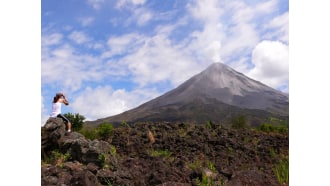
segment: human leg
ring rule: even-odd
[[[68,118],[67,118],[63,115],[62,114],[58,114],[57,117],[62,118],[64,122],[67,126],[67,127],[68,130],[66,131],[71,132],[71,123]]]

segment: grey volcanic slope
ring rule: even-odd
[[[266,118],[270,116],[289,116],[289,104],[288,95],[267,86],[244,75],[221,63],[214,63],[205,70],[191,78],[176,88],[134,109],[130,110],[118,115],[101,119],[88,123],[96,125],[104,122],[108,122],[112,123],[125,121],[129,122],[146,121],[178,121],[201,122],[212,119],[219,122],[239,114],[249,115],[253,118]]]

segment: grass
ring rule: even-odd
[[[189,164],[189,168],[193,169],[194,170],[195,170],[202,167],[202,161],[198,160],[195,160],[195,161]]]
[[[208,162],[208,167],[211,171],[215,173],[216,171],[216,169],[212,162]]]
[[[104,167],[106,162],[106,159],[105,154],[102,153],[98,155],[98,158],[102,167]]]
[[[275,175],[277,179],[280,184],[286,183],[287,184],[289,180],[289,161],[288,157],[285,157],[281,159],[275,166],[273,170],[274,170]]]
[[[111,155],[115,156],[117,154],[116,147],[112,145],[110,145],[110,151]]]
[[[170,156],[171,156],[172,152],[171,152],[167,150],[152,150],[150,153],[151,156],[156,157],[157,157],[161,156],[166,158]]]
[[[269,150],[271,158],[275,159],[274,158],[276,157],[276,153],[274,149],[273,148],[269,148],[271,149]]]
[[[289,129],[287,126],[276,126],[269,124],[266,123],[261,125],[257,128],[257,130],[269,133],[269,132],[282,133],[288,133]]]
[[[62,168],[64,163],[65,162],[71,157],[69,153],[65,153],[65,154],[62,153],[57,150],[53,150],[55,151],[52,151],[51,156],[48,158],[44,160],[44,164],[52,164],[58,166]]]

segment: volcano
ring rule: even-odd
[[[176,88],[160,96],[137,107],[117,115],[87,122],[87,124],[97,125],[105,122],[116,124],[124,122],[130,123],[141,122],[155,122],[159,121],[178,122],[190,122],[199,124],[207,121],[211,121],[216,123],[229,124],[232,119],[239,116],[246,116],[249,126],[256,126],[268,121],[270,117],[274,117],[288,119],[289,115],[289,98],[287,94],[272,88],[258,81],[252,79],[222,63],[212,63],[208,68],[184,82]]]

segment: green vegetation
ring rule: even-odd
[[[105,154],[102,153],[98,155],[98,158],[102,167],[106,166],[105,165],[105,163],[106,159]]]
[[[247,128],[247,124],[245,116],[241,115],[239,116],[238,116],[232,120],[232,128],[237,129]]]
[[[111,155],[115,156],[116,154],[116,147],[112,145],[110,145],[110,151]]]
[[[199,186],[215,186],[214,180],[203,173],[202,176],[202,180],[200,181],[197,177],[196,182],[197,182],[196,185]]]
[[[208,162],[208,167],[214,174],[216,171],[216,169],[212,162]]]
[[[170,156],[171,156],[172,153],[170,151],[166,150],[152,150],[150,153],[151,156],[156,157],[161,156],[166,158]]]
[[[104,123],[100,125],[97,128],[97,132],[98,136],[102,139],[107,139],[112,134],[113,130],[113,125],[109,123]]]
[[[65,154],[62,153],[57,150],[55,150],[51,152],[51,156],[45,159],[44,162],[45,163],[54,165],[58,166],[62,168],[63,167],[63,163],[65,162],[71,157],[69,153],[65,153]]]
[[[79,131],[82,134],[87,138],[92,140],[97,139],[104,139],[102,140],[109,138],[112,134],[114,129],[112,124],[106,123],[104,123],[95,128],[84,128]]]
[[[266,123],[261,125],[257,128],[257,130],[269,133],[269,132],[284,133],[288,133],[288,129],[289,131],[288,127],[284,126],[276,126],[269,124]]]
[[[273,170],[274,170],[275,175],[277,179],[280,184],[286,183],[287,184],[289,180],[289,161],[288,157],[285,157],[281,159],[275,166]]]
[[[125,121],[123,121],[120,125],[120,127],[127,128],[129,128],[130,127],[128,123]]]
[[[193,161],[195,162],[189,164],[189,167],[193,170],[195,170],[202,167],[202,161],[198,160]]]
[[[272,117],[271,118],[270,116],[269,121],[272,125],[280,126],[284,126],[289,127],[289,121],[287,120],[282,120],[278,118]]]
[[[213,163],[209,161],[207,161],[207,168],[210,170],[205,169],[202,173],[202,177],[200,181],[200,178],[195,178],[194,180],[196,184],[196,185],[201,186],[214,186],[215,184],[214,179],[212,175],[217,172],[217,171]],[[189,166],[192,170],[197,170],[203,168],[203,162],[200,160],[194,160],[194,162],[190,163]]]
[[[112,184],[110,180],[106,178],[105,179],[106,184],[107,182],[107,186],[112,186]]]
[[[67,113],[63,115],[68,118],[70,121],[72,125],[72,130],[74,131],[78,131],[82,129],[83,127],[83,122],[86,118],[84,116],[77,113],[74,114],[70,113]]]
[[[270,148],[270,154],[271,158],[276,158],[276,154],[274,149],[272,148]]]
[[[79,132],[84,135],[87,139],[93,140],[98,138],[97,129],[93,128],[84,128],[79,131]]]
[[[212,128],[214,124],[213,125],[212,121],[208,120],[210,121],[207,121],[205,127],[209,129],[211,129]]]

